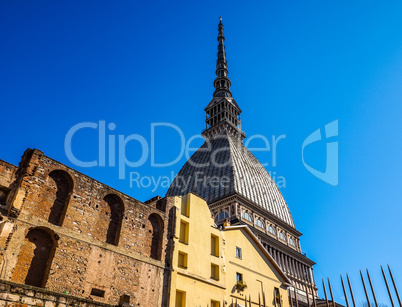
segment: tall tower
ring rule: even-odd
[[[245,139],[245,134],[241,130],[241,120],[240,115],[242,111],[234,99],[230,90],[231,82],[228,76],[228,71],[226,57],[225,47],[224,43],[225,39],[223,32],[223,26],[221,18],[218,27],[219,32],[218,37],[218,55],[216,67],[216,76],[214,83],[215,90],[213,94],[213,98],[205,109],[206,115],[206,128],[203,133],[204,137],[210,138],[224,130],[230,130],[233,134],[242,139]]]
[[[215,88],[212,99],[205,109],[206,115],[206,129],[202,132],[205,142],[190,158],[181,169],[167,192],[167,196],[184,195],[191,192],[198,195],[206,200],[218,226],[227,220],[232,224],[245,224],[250,227],[266,249],[279,265],[292,282],[293,286],[298,290],[299,303],[303,305],[307,301],[306,292],[316,294],[317,289],[314,281],[313,268],[314,262],[308,258],[301,250],[299,238],[302,234],[296,229],[288,207],[280,191],[265,168],[243,144],[243,139],[247,136],[241,129],[241,110],[232,95],[225,50],[222,19],[218,26],[218,54],[214,84]]]

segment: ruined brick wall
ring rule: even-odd
[[[3,186],[8,188],[15,180],[15,174],[18,168],[18,167],[11,164],[5,161],[1,160],[0,161],[0,186]]]
[[[15,166],[2,160],[0,160],[0,206],[6,206],[6,203],[7,197],[11,189],[11,186],[16,179],[16,172],[18,168],[18,167]]]
[[[19,283],[26,283],[33,286],[42,287],[44,286],[43,282],[47,273],[47,264],[53,253],[54,248],[54,244],[52,236],[42,229],[38,228],[34,228],[28,232],[21,247],[17,263],[12,273],[12,280]]]
[[[35,287],[24,285],[14,283],[0,280],[0,306],[30,307],[59,307],[74,306],[97,307],[110,307],[111,305],[95,302],[90,300],[72,296],[67,294],[62,294]]]
[[[114,305],[118,304],[122,295],[129,295],[131,306],[162,306],[168,290],[170,257],[171,253],[172,219],[168,218],[173,205],[171,200],[160,200],[147,204],[142,203],[45,156],[42,152],[35,150],[26,152],[20,165],[20,178],[13,179],[20,183],[13,191],[8,213],[0,229],[0,248],[5,249],[2,253],[0,278],[21,283],[27,283],[61,293],[67,290],[70,294]],[[32,264],[36,262],[45,272],[43,278],[33,272]],[[44,250],[44,255],[39,254],[39,250]],[[32,276],[39,276],[36,281]],[[50,255],[46,262],[46,255]]]

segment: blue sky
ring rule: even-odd
[[[358,271],[367,268],[372,273],[380,301],[389,305],[378,266],[389,263],[396,274],[396,281],[402,291],[401,202],[402,147],[401,142],[402,123],[400,119],[402,95],[402,3],[398,1],[266,1],[56,1],[1,1],[0,6],[0,86],[2,145],[0,149],[0,158],[17,165],[25,149],[38,148],[47,155],[94,178],[143,201],[166,192],[166,188],[130,188],[129,180],[119,180],[117,167],[78,167],[68,159],[64,150],[65,137],[70,128],[82,122],[99,122],[114,123],[117,128],[106,135],[140,135],[151,143],[151,123],[167,122],[179,126],[187,140],[205,127],[203,110],[212,98],[216,56],[218,18],[222,15],[225,28],[226,48],[233,95],[242,109],[243,130],[250,136],[260,134],[267,137],[287,135],[278,145],[276,166],[269,165],[267,169],[286,179],[286,186],[282,191],[298,228],[302,233],[302,249],[316,262],[315,275],[318,283],[322,278],[331,277],[336,297],[342,303],[339,274],[349,272],[360,304],[363,300]],[[339,183],[336,187],[321,181],[306,170],[301,159],[301,145],[309,134],[335,120],[339,121]],[[177,133],[164,127],[158,129],[155,138],[156,162],[170,162],[178,155],[180,142]],[[72,146],[75,156],[87,161],[96,159],[98,140],[96,129],[85,129],[74,137]],[[149,158],[144,165],[133,170],[144,176],[170,176],[178,172],[186,160],[183,156],[178,163],[168,167],[152,168]],[[305,151],[306,163],[318,169],[325,170],[325,142],[319,142]],[[141,156],[139,144],[132,142],[126,146],[127,157],[134,161]],[[271,153],[259,152],[255,155],[262,161],[271,162]],[[192,144],[201,145],[200,139]]]

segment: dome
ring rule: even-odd
[[[265,168],[249,150],[244,145],[241,138],[227,131],[225,131],[212,137],[208,137],[203,144],[191,157],[180,170],[168,190],[166,196],[174,196],[185,195],[192,192],[205,199],[209,205],[210,204],[235,194],[239,195],[275,216],[295,229],[293,220],[288,207],[280,191]]]

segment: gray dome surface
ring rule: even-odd
[[[168,190],[166,196],[174,196],[185,195],[192,192],[205,199],[209,204],[234,194],[238,194],[254,203],[280,219],[294,228],[294,223],[288,207],[280,191],[265,168],[250,151],[246,148],[241,140],[228,133],[222,133],[206,141],[191,157],[184,165],[175,178]]]

